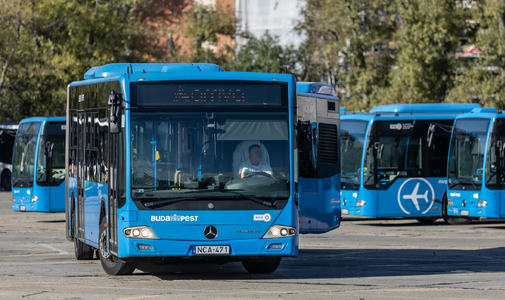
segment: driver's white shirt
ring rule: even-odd
[[[239,169],[239,175],[243,173],[243,172],[247,173],[264,172],[273,175],[273,171],[269,165],[261,162],[258,166],[254,166],[249,160],[246,161],[240,164]],[[260,175],[256,175],[258,176],[252,176],[255,177],[263,177]]]

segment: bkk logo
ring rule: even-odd
[[[433,205],[433,200],[435,196],[435,193],[433,188],[429,181],[423,178],[410,178],[404,182],[400,187],[398,193],[398,202],[400,207],[405,214],[419,213],[424,214],[428,212]]]
[[[173,214],[175,215],[159,216],[151,216],[151,221],[170,221],[168,222],[176,221],[195,222],[197,221],[198,217],[199,216],[184,216]]]

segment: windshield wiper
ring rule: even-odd
[[[187,200],[197,200],[197,198],[191,197],[177,197],[179,198],[175,198],[161,201],[156,201],[152,202],[144,203],[144,206],[149,208],[163,205],[170,204]]]
[[[219,192],[228,193],[232,193],[245,198],[254,202],[270,207],[274,206],[275,202],[273,202],[273,203],[269,201],[263,200],[250,196],[248,196],[238,192],[239,191],[245,191],[242,189],[216,189],[212,190],[204,190],[190,191],[181,193],[181,194],[198,193]]]

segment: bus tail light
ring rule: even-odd
[[[366,201],[358,199],[356,202],[356,207],[360,207],[365,205],[366,203]]]
[[[39,198],[36,196],[32,195],[31,198],[31,202],[35,202],[38,201]]]
[[[151,228],[146,226],[138,226],[136,227],[130,227],[126,228],[123,230],[125,237],[132,238],[153,239],[158,239],[158,238]]]
[[[477,207],[483,207],[487,206],[488,202],[484,200],[478,200]]]
[[[447,205],[450,206],[454,206],[453,202],[451,198],[448,198],[447,201]]]
[[[296,233],[296,229],[292,227],[286,226],[273,225],[267,232],[263,237],[264,238],[274,238],[287,237],[291,237],[295,235]]]

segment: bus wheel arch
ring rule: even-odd
[[[463,225],[468,224],[470,223],[472,219],[470,218],[453,216],[449,216],[447,213],[447,201],[448,203],[447,196],[447,192],[445,192],[443,197],[442,200],[442,215],[444,219],[445,222],[451,225]]]
[[[104,215],[101,220],[100,224],[99,241],[99,246],[98,253],[99,257],[102,267],[107,274],[112,275],[129,275],[133,273],[136,267],[136,263],[123,262],[107,251],[107,237],[105,223],[106,225],[106,219]]]

